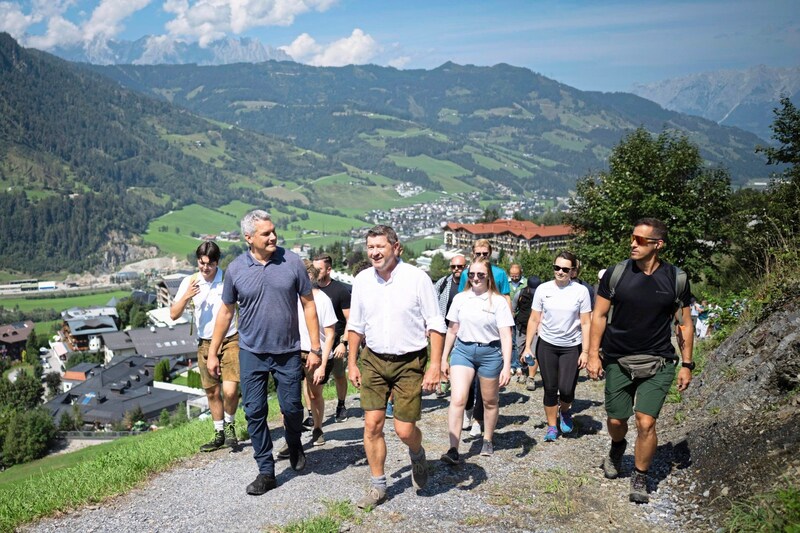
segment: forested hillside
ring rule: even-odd
[[[454,163],[463,169],[460,179],[478,186],[481,177],[521,192],[541,191],[564,195],[585,172],[606,168],[610,149],[632,130],[641,126],[654,133],[671,128],[687,134],[709,164],[727,166],[735,184],[745,184],[749,179],[763,178],[763,159],[752,152],[759,139],[754,135],[735,128],[720,127],[712,121],[668,111],[645,99],[626,93],[611,94],[580,91],[525,69],[502,64],[491,67],[461,66],[450,62],[432,70],[400,70],[372,65],[320,68],[293,63],[272,61],[258,64],[238,64],[209,67],[190,65],[133,66],[127,65],[91,67],[128,87],[156,95],[200,114],[266,133],[290,137],[299,145],[395,178],[395,163],[417,172],[422,166],[407,165],[402,158],[423,155]],[[423,176],[413,176],[418,183],[430,186]]]

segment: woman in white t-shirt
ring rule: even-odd
[[[535,353],[538,360],[544,388],[544,408],[547,420],[547,428],[544,441],[551,442],[557,440],[559,425],[563,435],[572,432],[574,428],[570,407],[573,401],[579,370],[586,366],[588,354],[589,333],[591,317],[591,298],[585,286],[570,279],[570,274],[577,264],[576,256],[569,252],[561,252],[554,261],[554,280],[540,285],[535,292],[527,330],[525,355]],[[538,342],[532,350],[531,343],[538,332]]]
[[[440,459],[447,464],[459,464],[458,446],[463,423],[463,415],[469,389],[477,371],[484,407],[484,438],[481,455],[488,456],[493,454],[492,439],[498,416],[499,406],[499,387],[509,384],[511,372],[512,335],[511,329],[514,324],[513,316],[507,301],[498,291],[493,278],[490,262],[484,258],[478,258],[471,264],[467,275],[468,283],[465,289],[454,297],[446,318],[449,322],[443,353],[442,372],[448,377],[451,384],[451,399],[448,417],[450,448]]]

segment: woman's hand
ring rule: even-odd
[[[588,352],[583,350],[579,356],[578,363],[578,370],[583,369],[587,367],[588,357]]]
[[[511,377],[511,371],[510,366],[504,366],[500,374],[499,379],[499,386],[504,387],[510,383]]]

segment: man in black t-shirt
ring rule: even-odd
[[[344,333],[347,321],[349,317],[351,290],[349,286],[330,277],[332,266],[332,257],[326,253],[314,257],[313,266],[320,270],[316,285],[331,299],[337,319],[335,330],[336,337],[332,354],[334,359],[332,372],[336,385],[338,402],[335,414],[335,422],[345,422],[348,418],[345,402],[348,386],[346,374],[347,360],[347,340]]]
[[[608,431],[612,440],[610,452],[603,462],[606,477],[613,479],[619,475],[622,457],[625,451],[629,417],[635,413],[638,432],[634,451],[635,467],[631,477],[630,501],[647,504],[647,472],[657,447],[656,421],[673,380],[677,358],[670,338],[678,306],[683,338],[677,385],[679,391],[685,390],[691,381],[693,336],[689,305],[690,289],[688,281],[678,296],[677,269],[657,256],[667,241],[667,228],[662,221],[645,217],[636,222],[631,239],[630,259],[613,287],[611,283],[615,268],[608,269],[599,283],[592,320],[587,371],[590,378],[597,379],[606,374],[605,397]],[[649,366],[651,370],[638,370],[630,365]],[[603,363],[600,358],[601,342],[604,355]],[[612,304],[611,322],[607,323]]]

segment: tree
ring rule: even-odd
[[[166,382],[170,381],[169,376],[170,368],[170,364],[168,359],[164,358],[157,363],[154,368],[154,380],[157,381]]]
[[[73,431],[75,428],[75,422],[70,413],[65,411],[61,415],[59,419],[58,428],[59,431]]]
[[[525,277],[536,275],[543,281],[547,281],[553,278],[552,269],[553,259],[557,252],[552,252],[545,247],[541,247],[530,251],[522,250],[515,255],[513,262],[519,264]],[[509,264],[504,268],[508,269]]]
[[[41,406],[34,409],[16,412],[10,419],[6,428],[2,451],[3,461],[9,464],[17,464],[34,460],[45,455],[55,437],[56,430],[49,412]]]
[[[429,274],[434,282],[446,275],[450,273],[449,265],[449,261],[444,258],[442,254],[436,254],[432,257]]]
[[[45,384],[47,388],[47,395],[48,399],[51,399],[60,393],[60,390],[62,381],[60,373],[56,372],[48,372],[45,376]]]
[[[493,207],[486,207],[481,217],[476,221],[479,223],[487,223],[496,221],[500,218],[499,209],[495,206]]]
[[[664,255],[665,259],[685,269],[694,280],[702,274],[713,277],[714,269],[710,262],[712,251],[724,251],[724,226],[720,221],[729,213],[730,179],[724,169],[706,169],[697,147],[682,135],[665,131],[655,137],[640,127],[624,139],[613,150],[609,160],[609,171],[587,176],[577,182],[575,198],[570,199],[571,209],[566,221],[576,230],[575,247],[585,265],[591,268],[605,268],[629,256],[630,231],[635,221],[642,217],[656,217],[667,224],[669,233]]]
[[[188,418],[186,410],[186,402],[180,402],[173,413],[170,421],[172,425],[176,427],[188,422]],[[269,381],[274,381],[273,379]]]
[[[16,380],[13,385],[13,398],[11,399],[12,405],[16,410],[21,411],[29,410],[34,408],[41,404],[44,390],[39,379],[21,371],[22,372],[18,372]]]
[[[162,428],[169,426],[170,422],[170,415],[169,411],[165,408],[160,412],[159,421],[159,427]]]
[[[124,423],[127,429],[131,429],[138,422],[147,422],[146,418],[142,409],[138,403],[134,408],[124,414]]]

